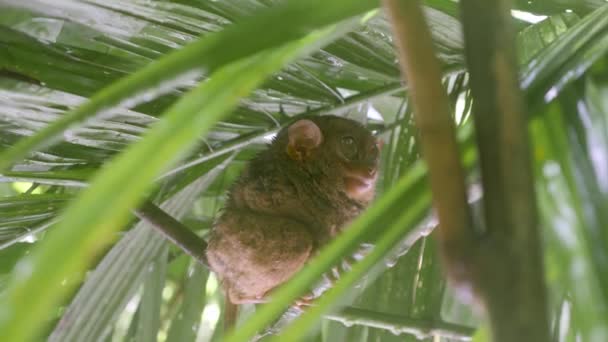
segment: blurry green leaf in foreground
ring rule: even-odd
[[[114,160],[94,178],[91,184],[66,211],[62,220],[30,257],[21,260],[0,308],[0,329],[10,341],[26,340],[36,334],[39,322],[45,318],[49,310],[67,291],[69,287],[60,285],[64,277],[83,270],[89,260],[111,240],[111,233],[121,227],[128,220],[129,209],[134,207],[157,176],[196,142],[197,138],[208,131],[214,124],[236,106],[238,100],[249,93],[270,74],[298,55],[320,44],[330,31],[313,33],[303,40],[274,51],[270,51],[228,66],[214,74],[212,78],[185,96],[165,114],[163,120],[154,125],[142,141],[134,145]]]
[[[343,11],[364,1],[162,0],[110,0],[104,1],[0,0],[0,150],[6,152],[19,141],[92,99],[99,90],[202,36],[203,41],[216,34],[226,39],[223,29],[259,19],[261,29],[240,31],[237,38],[212,55],[192,54],[189,69],[207,66],[211,58],[219,63],[203,76],[210,76],[228,61],[219,59],[226,52],[238,60],[263,39],[277,46],[298,29],[301,37],[322,22],[350,16]],[[603,0],[584,0],[589,11],[577,11],[582,2],[577,0],[518,1],[519,9],[533,8],[534,20],[519,21],[518,53],[522,64],[521,81],[527,93],[527,104],[536,118],[531,133],[535,146],[539,201],[545,230],[546,256],[555,341],[606,341],[606,306],[605,237],[605,155],[606,88],[608,36],[608,7]],[[416,130],[411,127],[411,109],[399,82],[389,25],[380,11],[370,21],[314,53],[283,68],[204,136],[204,145],[163,177],[155,198],[166,210],[202,235],[211,224],[233,177],[259,149],[261,144],[294,115],[306,112],[331,113],[358,118],[385,138],[384,156],[390,161],[383,169],[379,195],[398,189],[400,176],[413,177],[417,169]],[[0,247],[11,244],[0,252],[0,292],[15,284],[16,264],[42,246],[54,232],[40,233],[78,193],[111,158],[142,138],[171,103],[195,84],[190,80],[171,93],[127,110],[126,103],[63,133],[59,143],[11,163],[15,170],[1,174],[0,182],[40,183],[41,195],[10,191],[11,183],[0,184],[0,217]],[[468,317],[470,311],[449,292],[442,294],[445,283],[438,274],[427,277],[428,264],[437,263],[430,238],[422,236],[410,249],[404,250],[394,267],[385,271],[381,264],[365,273],[352,287],[352,276],[343,280],[319,302],[320,306],[285,332],[298,338],[316,331],[316,323],[330,307],[333,317],[346,318],[338,309],[341,305],[404,319],[370,326],[361,319],[322,322],[323,330],[314,341],[351,342],[454,341],[441,334],[429,337],[441,321],[474,328],[479,322]],[[74,297],[41,313],[38,301],[23,300],[22,314],[32,304],[35,317],[17,322],[26,335],[41,319],[47,319],[41,338],[59,342],[135,339],[140,318],[142,281],[151,262],[168,243],[142,222],[127,232],[111,234],[121,238],[96,266],[89,261],[86,279]],[[221,341],[222,294],[214,277],[190,279],[185,269],[166,275],[158,325],[151,319],[148,336],[169,341]],[[459,76],[443,81],[452,97],[458,123],[465,122],[471,107],[468,76],[462,68],[462,38],[457,6],[452,0],[425,1],[437,51],[448,72],[457,69]],[[348,246],[337,240],[336,251],[313,272],[325,271],[359,241],[380,241],[401,217],[424,211],[421,204],[428,202],[423,180],[393,200],[404,210],[384,210],[370,221],[369,234],[347,237]],[[300,7],[315,3],[319,10],[310,15],[281,16],[275,24],[256,16],[263,11],[279,13],[287,1]],[[269,308],[242,309],[241,323],[248,334],[266,325]],[[146,159],[134,170],[120,169],[132,176],[112,190],[119,194],[148,167]],[[51,292],[56,281],[43,280],[39,287],[31,287],[27,296]],[[171,68],[156,69],[159,82],[175,78]],[[189,259],[170,246],[169,265]],[[66,266],[50,256],[42,273]],[[57,255],[64,257],[80,245],[58,246]],[[174,186],[176,180],[195,187],[184,195]],[[285,296],[271,314],[275,318],[289,302]],[[137,90],[157,88],[158,83],[140,83]],[[423,324],[400,330],[410,318]],[[236,157],[218,161],[232,151],[242,151]],[[59,280],[73,280],[78,273],[69,272]],[[316,281],[310,277],[298,285],[300,289]],[[73,258],[86,262],[92,251]],[[209,166],[192,176],[189,171],[203,165]],[[5,321],[8,297],[0,307]],[[32,243],[21,240],[29,235],[38,240]],[[377,7],[379,2],[365,1],[366,6]],[[10,331],[1,327],[0,340]],[[12,287],[11,293],[26,296]],[[86,211],[98,210],[96,203]],[[418,232],[407,230],[408,237]]]
[[[322,0],[312,1],[292,1],[273,6],[261,11],[255,16],[214,34],[205,37],[187,46],[168,55],[95,94],[88,102],[49,125],[37,134],[23,140],[0,155],[0,170],[4,170],[17,160],[24,157],[30,152],[49,142],[71,125],[120,103],[124,106],[132,106],[144,101],[150,94],[145,92],[153,89],[154,93],[164,93],[183,82],[180,78],[190,79],[201,73],[212,73],[218,68],[244,57],[301,37],[315,29],[360,14],[377,6],[376,2],[371,0],[339,1],[326,2]],[[262,27],[274,24],[279,25],[271,30],[260,31]],[[307,13],[313,13],[316,15],[303,15]],[[0,59],[0,63],[9,63]]]
[[[105,339],[111,332],[111,328],[118,319],[119,315],[140,286],[151,261],[159,256],[162,250],[169,242],[145,222],[140,221],[105,255],[103,259],[89,275],[67,308],[50,336],[49,340],[59,342],[69,340],[82,341]],[[191,183],[186,175],[179,178],[187,183],[184,188],[178,186],[177,193],[161,190],[160,202],[163,209],[174,217],[181,220],[190,209],[190,204],[222,174],[233,158],[216,158],[190,171],[195,180]]]

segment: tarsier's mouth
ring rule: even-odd
[[[346,178],[352,178],[360,181],[365,183],[370,182],[374,182],[377,177],[377,165],[373,163],[362,163],[357,165],[351,165],[347,166],[344,173]]]
[[[373,189],[377,178],[376,168],[368,168],[364,168],[353,170],[352,169],[346,172],[344,179],[345,183],[346,191],[351,197],[357,197],[366,193]]]
[[[345,178],[350,182],[357,185],[357,186],[364,187],[369,187],[373,186],[376,180],[376,176],[375,173],[372,175],[363,175],[352,173],[354,174],[347,174]]]

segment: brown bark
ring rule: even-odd
[[[464,193],[464,175],[460,164],[453,126],[450,119],[447,98],[442,87],[438,64],[433,52],[431,38],[418,2],[411,0],[385,0],[384,3],[392,23],[401,64],[415,110],[415,122],[420,132],[423,156],[428,165],[433,202],[440,222],[438,232],[439,246],[448,275],[456,286],[473,289],[489,317],[494,341],[549,341],[545,288],[532,170],[530,160],[526,115],[518,85],[508,1],[461,0],[467,59],[474,99],[473,111],[478,143],[484,193],[485,231],[473,231]]]

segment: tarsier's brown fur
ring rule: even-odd
[[[230,301],[235,304],[263,302],[270,291],[293,276],[315,253],[363,211],[373,198],[377,172],[380,143],[368,130],[355,121],[335,116],[322,116],[302,118],[281,131],[269,147],[252,160],[231,190],[225,209],[215,224],[210,236],[207,254],[209,265],[222,281]]]

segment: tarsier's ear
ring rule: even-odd
[[[318,126],[310,120],[302,119],[292,124],[288,129],[288,138],[287,153],[292,159],[300,161],[307,159],[310,155],[311,151],[313,150],[321,144],[323,140],[323,136]]]

